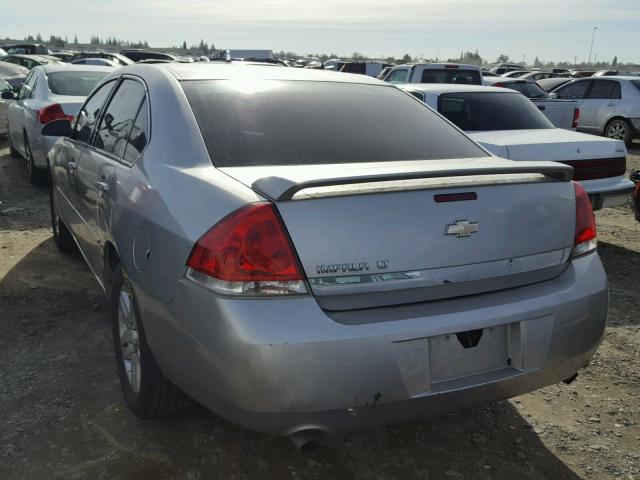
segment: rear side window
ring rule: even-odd
[[[556,93],[558,99],[582,99],[585,97],[586,91],[590,81],[577,81],[567,85],[559,88],[553,93]]]
[[[134,163],[146,146],[148,142],[150,129],[148,113],[148,106],[146,97],[140,108],[132,129],[127,138],[127,143],[123,159],[129,163]]]
[[[87,96],[93,89],[101,79],[105,76],[107,72],[88,72],[68,71],[66,72],[56,72],[47,74],[47,80],[50,91],[54,94],[69,96]]]
[[[110,81],[101,86],[84,105],[80,111],[76,116],[74,127],[72,131],[72,138],[80,142],[89,144],[93,131],[100,116],[100,112],[116,81]]]
[[[95,147],[119,157],[123,157],[132,128],[140,107],[145,96],[145,90],[142,84],[138,81],[126,78],[121,82],[107,107],[98,127],[94,142]]]
[[[587,98],[592,99],[621,99],[621,91],[619,82],[610,80],[593,80],[591,83],[591,87],[587,95]]]
[[[436,83],[459,84],[470,84],[481,85],[481,76],[479,71],[473,70],[445,69],[424,69],[421,78],[421,83]]]
[[[465,131],[487,131],[533,129],[547,129],[554,128],[553,124],[524,96],[512,93],[503,93],[478,92],[474,93],[452,93],[440,95],[438,101],[438,111],[444,116],[461,129]]]
[[[483,157],[487,154],[465,136],[446,123],[434,111],[395,88],[385,86],[330,82],[257,80],[182,81],[182,87],[194,112],[214,166],[221,167],[273,165],[299,165]]]

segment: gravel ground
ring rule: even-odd
[[[106,303],[80,255],[64,256],[57,251],[51,238],[47,189],[29,186],[23,162],[9,157],[5,141],[0,138],[0,426],[0,479],[206,479],[213,478],[410,479],[471,478],[486,479],[640,479],[640,323],[638,289],[640,282],[640,227],[626,207],[597,213],[601,255],[610,278],[610,312],[606,337],[597,355],[572,385],[558,384],[518,398],[434,419],[331,438],[313,455],[298,454],[287,439],[259,435],[236,427],[195,404],[177,417],[143,422],[132,416],[122,404],[112,350]],[[640,148],[635,148],[629,158],[630,167],[640,168]]]

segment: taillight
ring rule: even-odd
[[[579,182],[573,182],[574,186],[576,203],[576,217],[575,226],[574,245],[572,253],[572,257],[577,257],[596,250],[597,244],[597,236],[595,218],[590,200],[587,194]]]
[[[62,119],[66,119],[72,121],[74,117],[73,115],[66,115],[62,109],[61,105],[57,104],[52,104],[37,110],[36,115],[37,121],[42,124],[46,124],[52,121]]]
[[[495,83],[491,86],[498,87],[503,87],[504,89],[505,85],[505,84],[501,82],[496,82],[498,83]]]
[[[573,129],[577,128],[580,116],[580,109],[575,107],[574,112],[572,126]]]
[[[193,249],[187,262],[187,278],[203,286],[224,294],[269,295],[298,294],[307,293],[303,274],[284,226],[270,203],[252,203],[233,212],[221,220],[198,240]]]

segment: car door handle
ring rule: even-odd
[[[610,103],[608,103],[607,106],[611,106],[609,107],[614,106],[617,104],[612,102]]]
[[[96,184],[97,188],[99,192],[106,192],[109,190],[109,186],[106,182],[102,181],[97,181]]]

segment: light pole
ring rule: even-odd
[[[588,64],[592,63],[591,62],[591,57],[593,48],[595,33],[598,27],[596,26],[594,27],[593,28],[592,37],[590,51],[589,55]]]

